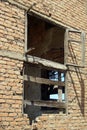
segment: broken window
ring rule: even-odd
[[[69,52],[71,48],[68,46],[70,45],[68,37],[69,37],[69,29],[68,31],[64,28],[53,23],[50,23],[52,22],[45,19],[45,20],[38,16],[33,14],[28,14],[27,17],[27,28],[26,33],[27,39],[26,37],[25,51],[25,55],[26,61],[24,64],[24,72],[23,70],[24,78],[24,112],[28,114],[33,119],[38,115],[40,115],[43,110],[51,110],[57,110],[57,112],[61,111],[66,112],[67,107],[67,103],[66,96],[67,98],[66,90],[67,86],[65,85],[66,83],[66,71],[67,67],[63,64],[67,64],[68,60],[67,56],[71,54]],[[84,52],[83,54],[84,46],[82,45],[83,50],[82,49],[82,59],[84,59]]]

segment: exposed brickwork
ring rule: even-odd
[[[62,114],[44,114],[39,117],[36,119],[36,123],[33,123],[31,127],[29,119],[27,116],[22,114],[23,82],[23,78],[20,74],[20,72],[23,66],[23,62],[5,57],[0,56],[0,130],[54,130],[87,130],[87,75],[86,70],[87,72],[87,67],[81,69],[73,67],[71,68],[75,71],[74,72],[70,71],[68,71],[68,82],[67,86],[68,104],[68,115]],[[30,7],[33,3],[37,3],[36,4],[33,8],[34,9],[56,20],[62,22],[62,23],[71,27],[83,30],[87,33],[87,4],[86,0],[80,1],[82,0],[57,0],[59,1],[53,0],[54,1],[48,0],[43,0],[45,1],[39,0],[22,0],[18,3],[21,4],[19,5],[24,4],[25,7]],[[0,0],[0,49],[3,50],[8,50],[12,51],[19,52],[22,54],[24,53],[25,33],[25,11],[23,8],[19,8],[19,6],[17,6],[8,2],[4,2],[4,0],[2,0],[2,3]],[[85,61],[85,65],[87,66],[87,53],[86,51]],[[86,46],[86,50],[87,50],[87,44]],[[13,0],[16,1],[18,0]],[[82,71],[83,73],[80,72]]]

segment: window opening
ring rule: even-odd
[[[67,96],[66,92],[67,88],[66,69],[67,69],[66,65],[80,66],[84,66],[85,56],[85,33],[82,31],[67,29],[64,28],[44,19],[39,16],[31,14],[27,14],[25,36],[26,36],[25,41],[26,39],[25,46],[25,55],[26,61],[24,64],[23,76],[24,78],[24,101],[23,99],[24,106],[23,108],[24,112],[28,114],[31,119],[32,120],[39,115],[43,113],[43,110],[50,110],[51,113],[51,110],[57,110],[57,113],[61,111],[66,113],[67,109]]]
[[[25,53],[26,59],[29,61],[24,63],[24,112],[29,114],[29,116],[33,119],[38,115],[44,111],[42,110],[50,110],[48,111],[55,110],[53,111],[57,110],[58,113],[60,111],[65,112],[66,110],[66,88],[65,83],[66,67],[64,64],[64,58],[65,60],[64,51],[64,41],[65,29],[61,27],[39,18],[32,15],[28,15],[27,20],[27,40],[25,49]]]
[[[28,30],[27,45],[26,53],[29,55],[35,56],[38,57],[52,61],[64,64],[64,36],[65,30],[63,28],[59,27],[56,26],[41,19],[39,19],[36,17],[28,15],[28,28],[29,26]]]

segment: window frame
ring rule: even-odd
[[[66,72],[65,75],[65,96],[66,100],[65,98],[66,101],[65,106],[66,112],[68,115],[68,105],[67,90],[67,84],[68,86],[67,81],[67,67],[68,65],[72,66],[70,65],[72,64],[68,64],[66,61],[66,57],[67,58],[66,52],[68,49],[68,40],[66,36],[69,30],[75,31],[79,31],[77,29],[73,29],[67,26],[66,26],[60,22],[57,21],[50,18],[35,11],[31,11],[27,13],[26,12],[25,19],[25,54],[24,59],[25,57],[26,61],[34,64],[42,64],[42,66],[49,68],[57,69],[62,70]],[[53,25],[59,26],[65,29],[66,30],[64,40],[64,64],[56,63],[55,62],[43,59],[41,59],[41,58],[29,55],[27,55],[28,50],[27,49],[28,36],[27,38],[28,34],[28,30],[27,28],[28,22],[28,15],[31,15],[36,16],[36,17],[49,22],[50,23],[55,24]],[[34,102],[30,102],[30,104],[28,101],[24,101],[24,97],[23,99],[23,104],[33,105],[31,104],[33,103],[34,105]],[[83,51],[82,53],[83,53],[84,56],[84,44],[82,47]],[[52,64],[54,65],[50,66],[51,62]],[[78,66],[76,65],[72,65],[73,66]],[[35,104],[39,105],[38,103]],[[85,41],[84,38],[83,41]],[[82,66],[83,65],[79,66],[82,67]],[[56,67],[57,65],[58,67],[58,68]],[[84,57],[83,60],[84,62]]]

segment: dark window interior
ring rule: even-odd
[[[64,61],[64,35],[65,31],[64,29],[60,27],[47,22],[43,20],[33,16],[31,16],[29,14],[28,19],[28,40],[27,49],[28,49],[32,50],[27,54],[34,56],[35,56],[49,60],[62,63],[63,65]]]

